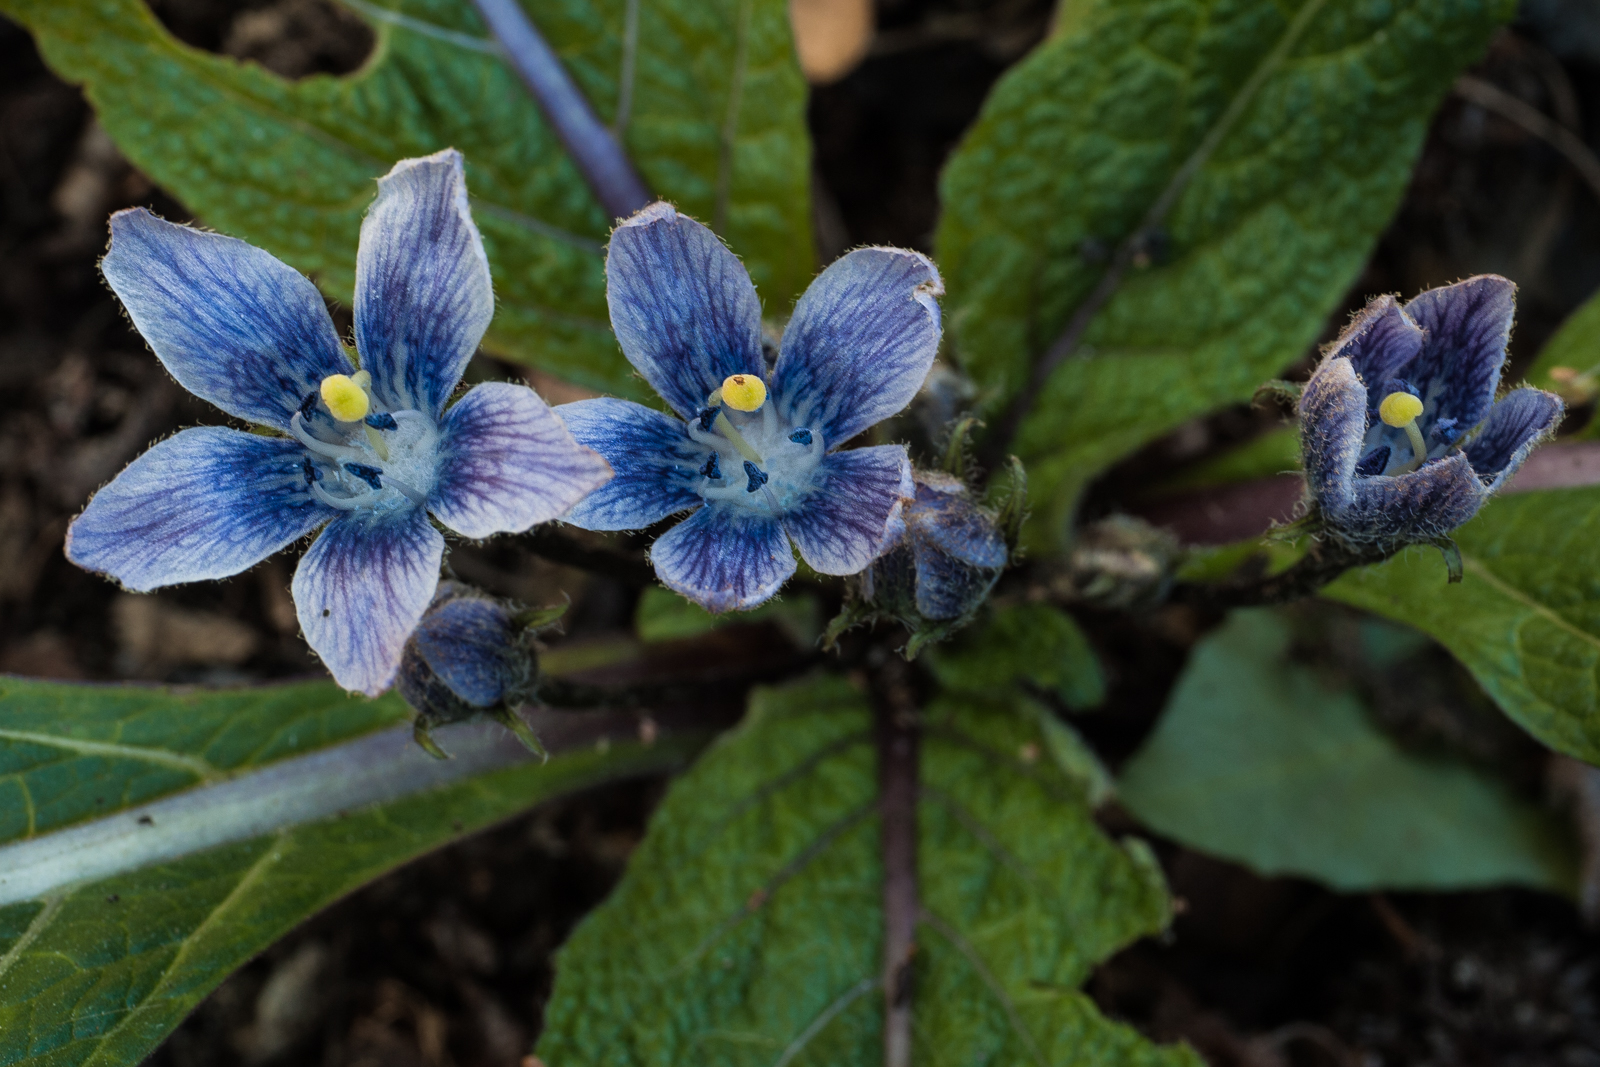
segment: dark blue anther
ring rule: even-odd
[[[302,468],[306,482],[309,485],[322,479],[323,475],[321,470],[307,457],[302,458]]]
[[[700,469],[700,473],[709,479],[719,479],[722,477],[719,466],[718,457],[717,453],[712,453],[705,464]]]
[[[356,463],[344,463],[344,469],[364,481],[375,490],[379,490],[383,488],[380,478],[381,470],[368,465]]]
[[[1381,474],[1388,464],[1391,454],[1391,447],[1386,444],[1380,446],[1359,461],[1355,469],[1356,474],[1362,476],[1372,476]]]
[[[747,492],[754,493],[768,481],[768,474],[762,471],[753,463],[747,460],[743,465],[748,478]]]
[[[1380,401],[1384,398],[1397,392],[1404,392],[1421,399],[1420,391],[1404,379],[1396,378],[1389,380],[1382,394],[1378,397]]]
[[[811,446],[813,439],[810,429],[802,428],[796,430],[789,435],[789,441],[805,446]]]
[[[1458,420],[1453,418],[1438,418],[1429,434],[1437,441],[1446,444],[1451,444],[1460,436],[1460,432],[1457,428]]]
[[[392,414],[385,412],[368,414],[364,420],[366,425],[375,429],[389,431],[398,430],[398,425]]]
[[[702,431],[710,431],[714,420],[721,410],[720,406],[716,406],[707,408],[698,413],[696,417],[699,421],[699,426]]]
[[[315,417],[317,413],[318,391],[312,391],[306,395],[299,407],[299,411],[303,419],[308,421]]]

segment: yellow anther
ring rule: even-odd
[[[767,398],[767,388],[759,376],[751,374],[734,374],[725,379],[720,389],[722,403],[728,407],[741,412],[754,412],[761,408]]]
[[[335,373],[325,378],[320,385],[321,396],[334,418],[342,422],[355,422],[365,418],[370,408],[370,398],[360,384],[350,376]]]
[[[1402,428],[1413,422],[1424,410],[1423,402],[1412,394],[1402,391],[1397,391],[1384,398],[1379,407],[1379,416],[1386,425],[1397,428]]]

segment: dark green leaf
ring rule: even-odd
[[[1063,611],[1045,604],[1023,603],[995,607],[983,625],[969,629],[953,646],[929,650],[929,664],[941,684],[948,689],[979,694],[994,694],[1022,679],[1057,694],[1069,708],[1084,709],[1098,706],[1105,698],[1105,680],[1098,661],[1085,635],[1072,618]]]
[[[1120,801],[1152,828],[1191,847],[1244,864],[1264,874],[1309,876],[1339,890],[1402,889],[1442,890],[1513,883],[1570,893],[1576,873],[1572,842],[1553,817],[1515,796],[1501,783],[1461,763],[1410,754],[1371,724],[1359,699],[1351,691],[1330,689],[1309,669],[1285,660],[1290,634],[1278,616],[1266,609],[1237,612],[1223,628],[1198,644],[1156,730],[1126,767],[1117,786]]]
[[[1433,110],[1461,69],[1479,55],[1496,26],[1514,12],[1512,0],[1376,3],[1352,0],[1085,0],[1069,5],[1058,32],[1003,78],[943,175],[944,210],[937,241],[957,355],[983,388],[992,413],[1030,384],[1030,369],[1100,282],[1111,252],[1135,231],[1164,194],[1177,194],[1141,269],[1136,266],[1089,325],[1078,355],[1054,371],[1012,447],[1028,462],[1039,536],[1062,542],[1081,486],[1117,458],[1195,415],[1249,397],[1262,380],[1300,357],[1345,295],[1403,193]]]
[[[496,54],[468,0],[390,0],[352,5],[371,20],[378,41],[369,63],[348,77],[315,76],[290,83],[258,67],[189,48],[168,35],[141,0],[0,0],[0,11],[31,28],[53,70],[83,85],[104,126],[128,157],[211,226],[258,244],[318,278],[332,296],[350,301],[358,226],[379,177],[398,159],[454,146],[464,152],[476,219],[483,233],[500,303],[486,344],[491,350],[600,389],[633,396],[642,392],[609,333],[601,253],[610,225],[513,72]],[[782,314],[814,270],[808,207],[809,147],[804,123],[805,89],[795,59],[782,0],[670,0],[639,5],[637,43],[624,143],[650,188],[715,227],[744,258],[772,313]],[[617,118],[628,0],[538,0],[527,7],[604,121]]]
[[[882,1063],[882,889],[875,757],[865,702],[841,681],[824,680],[757,695],[749,718],[674,785],[613,897],[582,924],[561,956],[540,1056],[554,1064],[848,1065]],[[1169,918],[1160,875],[1147,851],[1133,842],[1121,848],[1098,831],[1076,783],[1043,759],[1036,720],[1005,705],[969,703],[930,708],[922,755],[918,874],[926,918],[917,935],[915,1062],[933,1064],[1198,1065],[1187,1048],[1159,1048],[1100,1016],[1078,988],[1094,964],[1139,935],[1160,929]]]
[[[1508,715],[1546,745],[1591,763],[1600,763],[1600,536],[1600,487],[1532,492],[1495,499],[1479,516],[1453,534],[1461,550],[1466,574],[1461,584],[1447,585],[1445,567],[1436,548],[1413,548],[1385,564],[1353,571],[1328,588],[1324,595],[1408,624],[1433,635],[1462,662]]]
[[[1528,381],[1538,387],[1554,391],[1566,398],[1571,408],[1593,403],[1600,388],[1600,293],[1596,293],[1569,315],[1555,334],[1547,341],[1527,374]],[[1574,439],[1592,439],[1600,436],[1600,420],[1591,416],[1586,424],[1574,435]]]

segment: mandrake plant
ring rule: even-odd
[[[1600,762],[1600,487],[1552,481],[1536,452],[1593,393],[1593,302],[1518,381],[1506,372],[1517,279],[1484,274],[1339,310],[1406,187],[1432,114],[1513,11],[1508,0],[1070,0],[1045,40],[1001,78],[944,168],[931,250],[861,246],[820,264],[812,241],[806,91],[781,0],[345,0],[377,40],[359,71],[295,81],[178,43],[140,0],[0,0],[132,162],[194,213],[190,223],[135,208],[111,216],[101,272],[156,360],[219,414],[152,446],[86,501],[64,537],[67,558],[132,592],[235,576],[282,550],[300,553],[291,590],[300,632],[331,679],[207,690],[0,679],[0,1065],[138,1064],[221,980],[314,913],[395,866],[566,792],[638,775],[675,776],[620,884],[563,946],[536,1056],[545,1064],[1023,1064],[1103,1067],[1201,1062],[1103,1015],[1081,988],[1095,966],[1174,917],[1161,866],[1131,822],[1206,852],[1349,891],[1514,884],[1579,894],[1571,830],[1480,768],[1409,752],[1293,655],[1298,622],[1276,606],[1317,596],[1367,611],[1377,655],[1401,656],[1425,635],[1453,653],[1507,717],[1577,767]],[[1083,522],[1085,488],[1174,428],[1260,396],[1287,418],[1228,478],[1276,472],[1291,453],[1305,476],[1293,522],[1205,551],[1128,516]],[[1074,612],[1144,613],[1177,602],[1218,623],[1193,652],[1159,725],[1114,777],[1072,721],[1105,698],[1106,678]],[[451,549],[493,537],[634,590],[637,627],[625,640],[562,640],[565,589],[528,604],[456,574]],[[552,407],[507,364],[583,390]],[[328,302],[349,306],[354,330],[341,337]]]

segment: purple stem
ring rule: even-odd
[[[516,0],[473,0],[474,4],[551,125],[596,198],[613,218],[626,218],[647,205],[652,198],[618,141],[600,120],[559,59]]]

